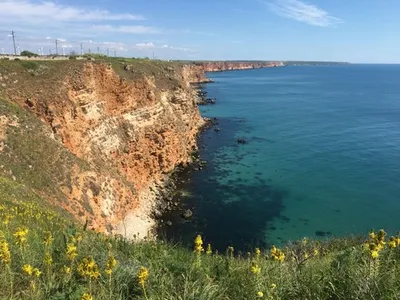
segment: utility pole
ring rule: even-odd
[[[16,45],[15,40],[15,34],[13,30],[12,33],[13,44],[14,50],[14,54],[17,55]]]
[[[81,51],[81,55],[83,55],[83,44],[81,42],[80,47]]]
[[[91,54],[91,49],[89,47],[89,54]]]
[[[101,53],[100,52],[100,48],[101,47],[97,46],[97,54]]]
[[[116,50],[114,48],[114,57],[116,57]]]
[[[58,41],[56,38],[55,42],[56,48],[56,55],[58,55]]]

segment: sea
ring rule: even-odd
[[[170,225],[160,226],[159,233],[163,238],[190,246],[196,234],[201,234],[205,242],[222,251],[230,246],[243,251],[259,246],[281,245],[307,237],[322,239],[352,235],[367,234],[369,230],[382,228],[393,234],[400,230],[400,65],[365,65],[352,64],[327,66],[293,66],[212,73],[207,75],[214,82],[202,86],[208,97],[216,98],[216,105],[199,106],[203,117],[216,118],[216,124],[204,132],[199,139],[200,158],[208,163],[200,171],[186,172],[179,185],[180,196],[180,208],[165,215],[163,222]],[[179,216],[186,209],[192,210],[194,216],[188,222]],[[237,143],[240,138],[246,143]]]

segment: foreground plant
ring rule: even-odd
[[[148,278],[149,274],[149,272],[147,268],[143,267],[141,267],[137,275],[138,282],[142,289],[144,295],[146,299],[148,299],[146,291],[146,282]]]

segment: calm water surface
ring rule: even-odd
[[[364,233],[371,228],[382,228],[396,232],[400,227],[400,66],[385,65],[348,65],[350,66],[291,67],[217,73],[210,73],[209,77],[216,82],[205,87],[209,97],[217,97],[217,105],[201,107],[202,116],[218,117],[220,132],[209,130],[201,137],[201,156],[209,163],[204,170],[192,174],[182,188],[190,193],[191,197],[184,199],[183,208],[193,208],[194,216],[192,222],[183,222],[175,212],[165,217],[174,223],[161,231],[170,239],[190,243],[196,233],[201,233],[205,239],[221,249],[229,245],[242,249],[257,245],[280,244],[307,236],[340,236],[352,233]],[[238,137],[249,142],[245,145],[236,144]]]

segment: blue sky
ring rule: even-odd
[[[226,60],[243,59],[266,60],[326,60],[368,63],[400,63],[400,0],[234,0],[132,0],[128,1],[112,0],[88,0],[82,1],[50,0],[46,1],[28,0],[0,0],[0,51],[12,52],[12,40],[9,35],[11,30],[15,31],[18,49],[29,49],[36,52],[55,52],[55,39],[59,40],[59,52],[80,51],[81,43],[85,51],[104,52],[109,48],[109,53],[113,54],[115,50],[120,56],[155,56],[162,59],[191,59]]]

